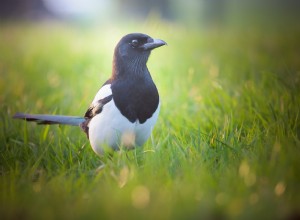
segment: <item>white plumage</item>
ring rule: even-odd
[[[120,111],[116,106],[113,99],[111,101],[104,105],[102,110],[100,114],[98,114],[92,118],[89,124],[89,137],[91,145],[95,153],[102,156],[105,149],[113,148],[115,151],[121,147],[131,148],[136,146],[140,146],[148,139],[151,134],[152,129],[156,122],[159,114],[160,105],[150,118],[146,120],[143,124],[140,124],[138,120],[133,123],[129,121],[126,117],[122,115]],[[93,103],[97,103],[97,100],[102,99],[112,94],[110,87],[112,85],[108,84],[102,87],[98,92],[95,97]]]

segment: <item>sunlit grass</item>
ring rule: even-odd
[[[290,28],[290,35],[276,31],[252,29],[214,29],[190,30],[170,25],[156,25],[149,23],[138,29],[133,27],[123,28],[109,27],[89,28],[70,27],[60,24],[4,25],[0,32],[0,93],[1,109],[0,208],[1,216],[8,218],[59,218],[162,219],[204,219],[237,218],[248,219],[261,218],[276,219],[283,218],[299,210],[300,198],[300,143],[299,139],[300,131],[299,114],[300,110],[299,82],[300,78],[299,43],[300,31]],[[162,104],[160,117],[151,138],[142,149],[116,153],[112,159],[99,157],[94,154],[84,134],[77,127],[51,126],[40,126],[12,120],[11,116],[16,112],[45,113],[76,115],[83,115],[100,86],[110,75],[113,50],[119,38],[127,32],[143,32],[166,41],[169,45],[153,51],[148,66],[160,92]]]

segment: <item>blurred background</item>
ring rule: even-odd
[[[142,219],[300,219],[285,217],[294,212],[300,216],[300,162],[299,158],[300,140],[299,112],[300,106],[300,0],[0,0],[0,212],[1,219],[87,219]],[[154,130],[153,136],[144,147],[144,152],[132,151],[128,154],[119,154],[103,169],[103,163],[92,151],[84,134],[78,129],[62,126],[40,127],[11,119],[15,112],[75,115],[83,115],[100,87],[110,76],[114,48],[120,37],[131,32],[142,32],[166,41],[168,46],[156,50],[147,64],[158,88],[162,102],[159,120]]]
[[[0,5],[0,19],[3,20],[19,19],[38,20],[52,19],[56,20],[77,22],[86,25],[102,22],[108,23],[121,21],[125,18],[134,21],[141,21],[151,16],[155,16],[166,21],[173,22],[178,22],[187,25],[219,25],[252,24],[264,22],[270,22],[274,24],[286,24],[297,19],[300,7],[300,1],[294,0],[219,0],[123,0],[116,0],[112,1],[108,0],[1,0]]]

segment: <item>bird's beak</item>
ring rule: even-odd
[[[153,39],[153,41],[151,42],[146,43],[140,47],[145,50],[150,50],[160,47],[164,45],[166,45],[168,44],[164,41],[160,39]]]

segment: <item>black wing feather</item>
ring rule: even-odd
[[[86,134],[88,138],[89,127],[88,126],[91,119],[96,116],[96,115],[101,113],[104,106],[106,104],[111,101],[113,96],[111,95],[99,100],[95,103],[90,105],[90,106],[86,112],[84,116],[86,120],[86,121],[81,124],[80,126]]]

